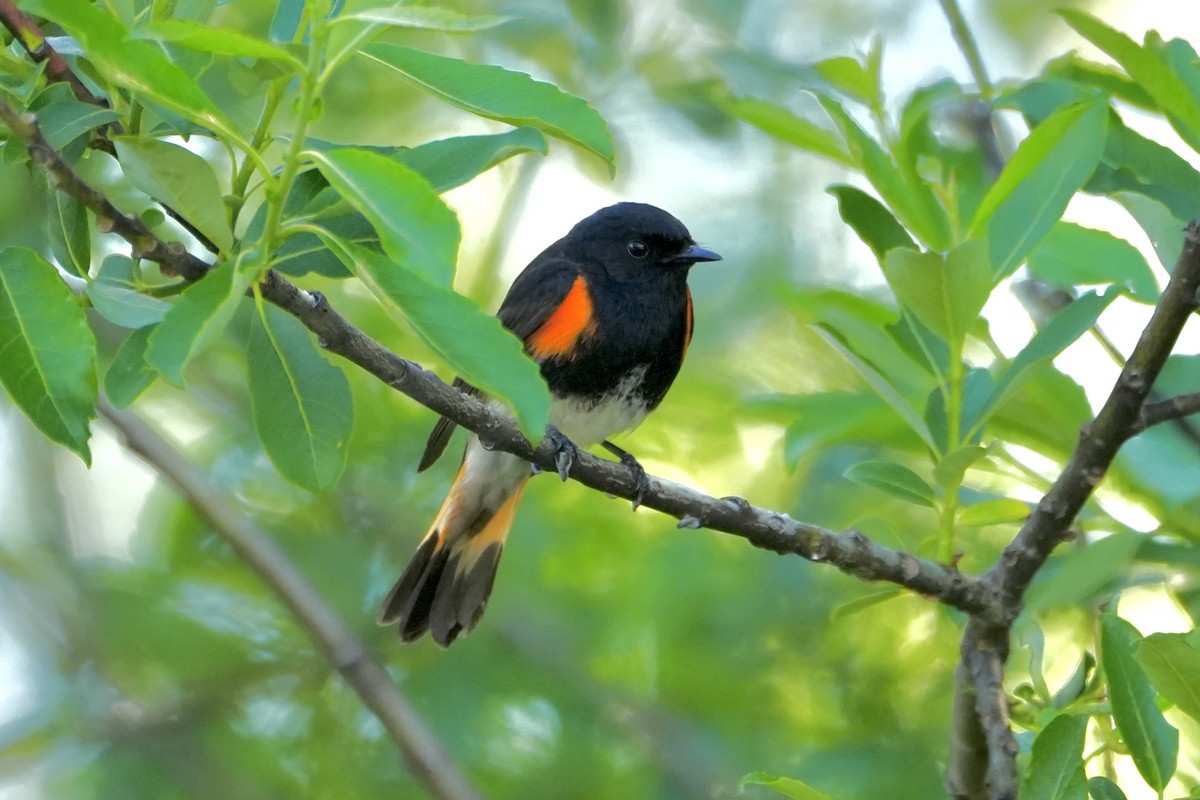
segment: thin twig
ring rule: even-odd
[[[216,490],[192,464],[138,416],[115,410],[103,397],[98,404],[99,413],[121,434],[128,449],[137,454],[158,473],[173,484],[206,523],[233,548],[285,604],[360,698],[384,725],[416,777],[434,796],[443,800],[481,800],[479,796],[449,758],[440,743],[397,688],[394,681],[274,540]]]
[[[1180,420],[1186,417],[1200,412],[1200,392],[1193,392],[1144,405],[1134,424],[1127,433],[1131,437],[1141,433],[1150,427],[1166,422]]]
[[[953,36],[967,62],[981,97],[990,103],[994,96],[994,88],[989,78],[977,43],[968,25],[956,0],[940,0],[941,7],[950,25]]]

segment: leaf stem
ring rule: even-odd
[[[982,99],[990,103],[995,95],[994,88],[987,74],[978,45],[956,0],[940,0],[940,4],[949,23],[955,40],[967,62]]]

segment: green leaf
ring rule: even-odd
[[[82,307],[52,266],[31,249],[12,247],[0,251],[0,382],[13,400],[48,438],[65,445],[90,465],[89,428],[97,398],[96,344]]]
[[[887,253],[883,263],[884,274],[901,305],[912,312],[921,323],[953,345],[959,345],[977,319],[994,285],[993,276],[987,257],[988,245],[984,240],[971,240],[958,245],[945,256],[932,252],[923,253],[903,248],[894,248]]]
[[[424,90],[473,114],[519,126],[530,126],[556,137],[571,141],[600,156],[614,169],[614,147],[604,119],[584,100],[563,92],[553,85],[535,80],[526,74],[507,70],[497,66],[472,64],[455,59],[391,44],[371,44],[362,50],[365,55],[395,70]]]
[[[514,156],[531,152],[547,155],[548,149],[544,136],[534,128],[517,128],[502,134],[456,137],[430,142],[397,154],[395,158],[424,177],[438,194],[467,183],[478,175]]]
[[[847,56],[838,56],[813,63],[814,71],[842,93],[869,106],[877,106],[881,101],[879,87],[871,73],[855,59]]]
[[[204,277],[185,290],[151,335],[145,358],[147,363],[175,386],[184,387],[183,369],[200,350],[221,332],[232,317],[238,303],[257,276],[262,266],[255,253],[253,258],[243,252],[236,262],[225,261],[213,269]]]
[[[67,271],[80,277],[89,275],[91,260],[91,230],[88,218],[87,209],[74,198],[64,192],[54,191],[52,197],[55,212],[47,215],[47,223],[50,228],[50,240],[51,250],[59,264]]]
[[[1088,780],[1087,787],[1091,800],[1127,800],[1126,796],[1122,790],[1111,780],[1102,776],[1096,776]]]
[[[135,187],[155,200],[168,206],[192,224],[224,253],[232,248],[233,238],[229,228],[222,194],[213,168],[206,160],[182,146],[155,139],[139,139],[135,137],[117,136],[114,141],[124,174]]]
[[[294,55],[282,47],[238,31],[225,28],[215,28],[189,20],[165,19],[154,21],[133,31],[129,38],[137,40],[150,40],[175,43],[191,49],[219,55],[243,58],[272,60],[286,62],[296,71],[302,71],[305,65]]]
[[[151,385],[157,376],[157,372],[150,368],[145,361],[145,354],[154,326],[148,326],[135,331],[121,344],[104,378],[104,390],[109,401],[115,408],[124,408],[131,404],[143,391]]]
[[[884,433],[894,426],[888,424],[892,417],[886,404],[875,394],[845,392],[831,392],[790,397],[786,406],[793,419],[784,434],[784,459],[789,468],[794,468],[804,457],[830,443],[850,440],[875,441],[885,438]]]
[[[816,332],[820,336],[849,362],[868,384],[929,447],[936,450],[936,445],[927,425],[889,379],[842,341],[832,332],[818,328]]]
[[[897,248],[917,250],[917,246],[907,231],[881,202],[856,187],[845,185],[833,185],[826,190],[837,198],[840,216],[872,250],[881,264],[890,250]]]
[[[986,448],[976,445],[968,445],[948,454],[944,457],[938,460],[934,470],[934,477],[939,487],[948,493],[956,490],[962,484],[966,471],[976,462],[986,456],[988,452]]]
[[[271,461],[285,478],[312,492],[326,492],[337,482],[345,468],[348,442],[352,427],[353,409],[349,383],[342,371],[322,358],[305,327],[287,313],[259,300],[251,327],[248,349],[249,383],[251,403],[256,431]]]
[[[850,153],[885,203],[907,228],[932,250],[948,250],[953,239],[947,214],[927,184],[904,173],[877,141],[865,132],[835,99],[819,94],[816,98],[837,125],[849,147]]]
[[[1151,787],[1161,794],[1175,772],[1179,742],[1179,732],[1166,721],[1155,702],[1155,692],[1133,655],[1134,646],[1140,638],[1138,631],[1128,622],[1111,614],[1101,615],[1101,638],[1102,662],[1107,678],[1113,717],[1138,771]]]
[[[1010,498],[1001,498],[979,502],[964,508],[958,513],[957,524],[964,527],[984,527],[997,524],[1002,524],[1022,521],[1028,517],[1032,510],[1028,503]]]
[[[1068,346],[1077,340],[1093,326],[1103,312],[1120,293],[1111,290],[1102,295],[1090,292],[1080,297],[1060,312],[1036,334],[1000,375],[990,396],[979,415],[980,420],[986,420],[996,408],[1007,400],[1031,374],[1033,369],[1051,361]]]
[[[934,507],[936,496],[933,487],[911,470],[897,463],[885,461],[868,461],[853,465],[843,475],[856,483],[883,491],[909,503],[930,507]]]
[[[1030,255],[1028,265],[1031,272],[1049,283],[1064,288],[1071,288],[1077,285],[1114,284],[1129,289],[1134,298],[1150,303],[1157,302],[1158,286],[1153,272],[1143,256],[1133,245],[1105,231],[1087,228],[1073,223],[1061,221],[1054,225]]]
[[[513,408],[524,433],[533,441],[540,441],[549,417],[549,395],[537,365],[525,353],[519,340],[501,326],[500,322],[448,287],[433,284],[418,273],[405,268],[370,250],[324,235],[325,242],[379,298],[395,306],[422,340],[465,380],[492,395],[507,401]]]
[[[461,233],[457,218],[423,177],[401,163],[370,151],[349,148],[330,152],[306,151],[323,175],[350,205],[370,220],[379,234],[384,249],[392,260],[437,286],[449,286],[453,278]]]
[[[1082,754],[1088,720],[1086,716],[1061,714],[1049,722],[1038,734],[1033,743],[1029,766],[1021,791],[1021,796],[1043,800],[1086,800],[1087,787]]]
[[[508,16],[484,15],[466,15],[445,8],[430,8],[411,5],[393,5],[374,8],[339,15],[331,21],[334,25],[349,21],[365,22],[390,27],[419,29],[453,33],[471,33],[493,28],[515,18]]]
[[[1067,608],[1079,605],[1105,591],[1127,565],[1131,563],[1144,537],[1134,531],[1113,534],[1068,551],[1051,562],[1052,568],[1044,572],[1030,589],[1026,599],[1026,607],[1037,614],[1056,608]]]
[[[102,125],[119,120],[119,114],[112,110],[91,104],[73,101],[54,102],[37,111],[36,116],[44,136],[53,149],[61,152],[75,139]]]
[[[146,295],[120,283],[98,279],[88,283],[87,294],[97,312],[108,321],[116,325],[131,329],[138,329],[160,322],[172,306],[161,299]]]
[[[855,159],[851,156],[837,134],[796,115],[787,109],[767,101],[749,97],[735,97],[719,94],[713,99],[718,108],[730,116],[739,119],[788,144],[848,166],[857,166]]]
[[[1157,633],[1144,638],[1136,650],[1136,658],[1160,694],[1172,702],[1182,711],[1196,720],[1200,720],[1200,651],[1194,647],[1188,635]]]
[[[1150,49],[1140,46],[1124,34],[1109,27],[1094,17],[1076,10],[1059,10],[1059,14],[1074,29],[1121,65],[1133,80],[1152,97],[1180,134],[1194,148],[1200,150],[1200,105],[1181,78]]]
[[[768,787],[776,792],[794,800],[830,800],[829,796],[796,779],[776,776],[763,772],[754,772],[743,777],[739,783],[739,791],[748,785],[756,785]]]
[[[1104,150],[1109,111],[1106,101],[1091,100],[1062,109],[1035,127],[1019,147],[983,200],[972,223],[972,236],[988,236],[991,263],[997,278],[1009,275],[1061,216],[1071,198],[1094,172]]]
[[[242,137],[238,128],[200,88],[197,82],[153,44],[129,39],[129,33],[117,19],[86,0],[27,0],[22,9],[51,20],[64,28],[82,45],[88,59],[113,83],[141,95],[171,112],[214,131],[245,150],[251,150],[250,144]]]

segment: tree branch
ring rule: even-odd
[[[100,413],[122,436],[127,447],[176,487],[204,521],[235,550],[283,602],[366,705],[384,725],[415,776],[434,796],[443,800],[477,800],[481,798],[447,756],[440,743],[402,695],[387,672],[268,534],[258,527],[206,481],[203,475],[147,424],[132,413],[116,411],[103,397],[97,406]]]
[[[1142,407],[1136,421],[1130,428],[1128,434],[1130,438],[1141,433],[1150,427],[1166,422],[1180,420],[1186,417],[1200,412],[1200,391],[1181,395],[1157,402],[1148,403]]]
[[[64,59],[47,41],[44,33],[38,25],[18,8],[12,0],[0,0],[0,21],[13,35],[35,62],[47,64],[46,75],[53,82],[65,82],[71,89],[76,98],[81,102],[108,108],[109,104],[104,99],[93,94],[82,81],[70,68]],[[106,148],[102,148],[112,153],[112,145],[109,141]]]
[[[743,537],[753,545],[782,554],[795,554],[815,562],[827,562],[863,580],[891,582],[938,599],[969,614],[989,611],[995,603],[990,588],[952,568],[871,542],[857,530],[839,533],[792,519],[785,514],[758,508],[739,498],[718,499],[661,478],[652,477],[642,504],[678,518],[682,527],[703,527]],[[548,443],[534,449],[521,433],[514,422],[477,399],[462,394],[422,367],[389,351],[343,319],[321,295],[305,292],[271,270],[261,285],[263,297],[296,317],[315,334],[324,348],[352,362],[399,391],[479,435],[485,444],[517,455],[550,472],[554,469],[554,447]],[[166,269],[192,281],[206,274],[210,266],[185,251],[178,243],[165,244],[134,217],[121,214],[102,193],[85,183],[45,141],[32,114],[19,115],[0,99],[0,117],[26,145],[57,188],[77,198],[108,225],[102,229],[118,234],[134,245],[134,254],[160,263]],[[638,490],[625,466],[581,452],[573,465],[571,477],[592,488],[631,500]]]
[[[1008,653],[1011,629],[1022,608],[1023,598],[1033,578],[1056,546],[1066,539],[1071,524],[1106,473],[1121,446],[1158,406],[1143,405],[1188,319],[1196,309],[1200,279],[1200,224],[1192,221],[1186,229],[1184,246],[1171,278],[1151,318],[1097,417],[1082,429],[1079,443],[1062,473],[995,564],[982,579],[998,592],[998,615],[973,614],[964,632],[962,654],[970,684],[959,683],[957,693],[975,693],[979,732],[987,741],[986,786],[960,787],[968,790],[964,797],[988,797],[999,800],[1016,797],[1016,748],[1009,725],[1007,704],[1002,692],[994,693],[995,664],[1002,668]],[[978,765],[951,763],[948,776],[979,775]],[[952,755],[967,754],[971,748],[951,746]]]

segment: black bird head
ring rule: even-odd
[[[610,276],[619,281],[646,281],[667,272],[686,276],[687,269],[697,262],[721,261],[721,255],[697,245],[685,226],[677,218],[657,207],[641,203],[623,202],[600,210],[576,224],[561,242],[585,257],[604,265]]]

